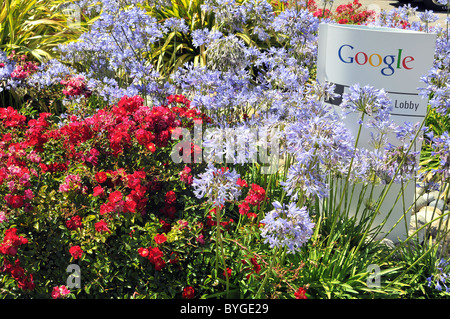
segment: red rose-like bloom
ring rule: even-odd
[[[107,178],[107,174],[104,172],[97,172],[95,175],[96,180],[98,183],[102,183],[106,182]]]
[[[295,298],[298,299],[307,299],[306,294],[306,290],[304,288],[300,287],[294,294]]]
[[[19,208],[23,206],[24,202],[24,196],[20,195],[15,195],[7,194],[5,197],[5,199],[8,205],[13,208]]]
[[[16,255],[18,246],[29,243],[28,242],[28,240],[22,236],[19,237],[17,234],[17,228],[12,227],[14,228],[7,229],[5,232],[4,236],[3,241],[0,245],[0,254],[15,256]]]
[[[140,256],[144,257],[148,257],[149,255],[149,250],[146,248],[141,247],[141,248],[138,249],[138,252]]]
[[[66,227],[71,230],[75,230],[78,228],[82,227],[82,220],[80,216],[78,215],[74,215],[70,220],[66,221]]]
[[[136,212],[136,209],[137,205],[135,201],[131,199],[127,198],[124,204],[124,208],[123,209],[124,213],[130,212],[132,213]]]
[[[101,215],[109,213],[113,211],[114,210],[114,206],[113,204],[108,202],[109,203],[105,203],[100,206],[100,213]]]
[[[248,187],[248,185],[246,181],[244,179],[238,178],[237,182],[236,183],[238,186],[243,187]]]
[[[223,275],[225,279],[227,276],[229,280],[231,278],[232,270],[233,269],[227,268],[226,273],[224,270]]]
[[[157,234],[154,238],[154,239],[156,243],[157,244],[161,244],[165,242],[166,242],[167,239],[165,235],[163,234]]]
[[[165,202],[168,204],[173,204],[176,200],[176,195],[174,191],[170,191],[166,193],[165,198]]]
[[[163,255],[162,251],[157,247],[154,248],[150,247],[148,248],[149,252],[148,258],[150,262],[154,264],[159,257],[160,259]]]
[[[115,203],[121,200],[122,198],[122,193],[119,191],[115,191],[109,194],[109,200],[111,203]]]
[[[82,257],[83,251],[80,246],[76,245],[77,246],[72,246],[69,250],[70,253],[75,260]]]
[[[183,289],[182,297],[185,299],[193,299],[195,295],[195,292],[193,287],[189,286]]]
[[[102,187],[100,186],[96,186],[93,190],[93,196],[95,197],[104,195],[104,191]]]
[[[193,177],[191,174],[191,168],[188,167],[188,166],[184,166],[186,167],[179,173],[180,179],[183,182],[188,185],[191,185],[193,181]]]
[[[104,220],[98,221],[100,222],[95,223],[95,228],[97,232],[106,232],[111,233],[110,229],[109,229],[107,224]]]
[[[160,257],[156,259],[154,263],[155,267],[156,272],[157,271],[161,271],[166,265],[165,261]]]

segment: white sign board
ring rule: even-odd
[[[401,125],[407,122],[415,123],[423,121],[427,111],[427,100],[418,95],[418,88],[425,86],[419,79],[428,73],[433,63],[436,39],[436,34],[389,28],[351,25],[321,24],[319,28],[319,38],[317,72],[317,78],[322,84],[326,81],[334,83],[336,87],[336,93],[342,94],[348,92],[348,87],[358,83],[361,87],[368,85],[378,89],[384,89],[392,101],[391,119],[397,124]],[[396,200],[401,189],[400,185],[392,185],[389,194],[384,201],[374,224],[381,223],[386,217],[393,206],[395,206],[380,234],[396,242],[406,238],[411,212],[405,214],[405,221],[401,221],[391,232],[392,227],[401,219],[404,213],[402,199],[396,204]],[[360,115],[356,114],[349,114],[343,121],[355,136],[358,130]],[[411,181],[404,191],[406,207],[410,206],[414,203],[415,191],[415,182]],[[369,140],[371,135],[369,129],[363,129],[358,146],[370,149]],[[330,100],[337,112],[341,99]],[[382,191],[380,186],[374,195],[374,199]],[[395,144],[395,140],[389,140],[390,143]],[[419,144],[416,149],[420,150]]]

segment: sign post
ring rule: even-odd
[[[391,120],[398,125],[402,125],[406,122],[416,123],[423,121],[427,112],[427,100],[419,96],[418,88],[424,85],[420,80],[421,76],[427,75],[433,63],[436,38],[436,34],[389,28],[352,25],[321,24],[319,28],[319,38],[317,72],[317,78],[320,83],[329,82],[336,84],[336,93],[342,94],[347,92],[350,86],[358,83],[361,87],[369,85],[377,89],[384,89],[387,93],[392,102]],[[396,184],[392,185],[386,197],[374,222],[375,226],[385,222],[379,236],[385,236],[395,242],[405,239],[408,234],[405,225],[409,225],[411,211],[403,212],[403,200],[408,208],[415,202],[415,183],[413,179],[403,190],[404,197],[397,201],[398,194],[402,191],[402,187]],[[342,120],[355,137],[359,127],[360,114],[350,114]],[[369,129],[363,128],[358,147],[371,149],[369,142],[372,133]],[[382,190],[382,186],[377,186],[372,197],[377,199]],[[339,114],[338,108],[341,99],[328,102],[333,104]],[[351,207],[350,212],[356,207],[357,195]],[[403,216],[405,220],[394,227]],[[395,145],[395,139],[387,141]],[[362,189],[361,185],[355,185],[356,189]],[[421,145],[417,145],[415,149],[420,150]],[[394,205],[393,212],[389,213]]]

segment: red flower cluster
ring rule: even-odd
[[[82,220],[80,216],[79,215],[75,215],[70,219],[66,221],[66,227],[70,230],[75,230],[82,227]]]
[[[73,245],[69,250],[69,252],[75,260],[81,258],[84,251],[82,250],[80,246],[76,245]]]
[[[304,288],[300,287],[294,294],[295,298],[298,299],[307,299],[306,292],[306,290]]]
[[[179,173],[180,179],[183,182],[187,185],[191,185],[193,181],[193,177],[191,174],[191,168],[190,168],[187,166],[185,166],[183,170]]]
[[[256,258],[254,257],[249,259],[252,266],[244,269],[244,270],[251,271],[247,275],[246,277],[248,280],[253,273],[259,274],[260,270],[261,272],[261,267],[258,263]],[[248,265],[248,261],[244,259],[242,262],[244,265]]]
[[[177,210],[176,207],[176,195],[174,191],[170,191],[166,193],[165,198],[164,207],[161,207],[159,211],[160,213],[169,218],[172,219],[174,218]]]
[[[25,63],[17,65],[11,74],[11,78],[16,79],[22,79],[26,78],[30,75],[37,71],[38,67],[37,63],[29,61],[25,62]]]
[[[166,263],[163,259],[163,253],[158,247],[152,248],[154,247],[142,248],[142,247],[138,249],[138,252],[140,256],[146,258],[155,266],[155,270],[159,271],[163,269],[166,265]]]
[[[23,290],[33,290],[35,287],[35,285],[32,274],[27,275],[23,267],[20,266],[20,262],[17,258],[14,264],[13,264],[6,259],[4,259],[3,267],[2,267],[1,271],[3,272],[10,273],[13,278],[17,281],[18,285],[19,288]]]
[[[57,286],[53,287],[53,289],[51,295],[53,299],[58,299],[63,298],[65,297],[71,293],[69,289],[67,289],[67,287],[63,285],[59,286]]]
[[[318,8],[314,0],[310,0],[308,3],[308,9],[312,12],[315,17],[322,18],[330,18],[336,21],[340,24],[362,24],[366,23],[375,17],[375,12],[371,10],[361,10],[362,4],[357,0],[352,0],[354,1],[347,4],[338,5],[334,13],[328,9],[323,10],[322,8]]]
[[[39,163],[39,167],[40,167],[42,172],[45,173],[50,172],[48,173],[62,172],[67,171],[68,167],[70,163],[68,160],[66,163],[53,163],[47,164],[43,163]]]
[[[98,221],[100,222],[95,223],[94,227],[97,232],[104,232],[111,233],[110,228],[109,230],[108,224],[103,220]]]
[[[80,76],[73,77],[75,76],[68,76],[65,80],[61,80],[60,83],[66,87],[62,91],[64,95],[69,96],[76,96],[85,95],[83,96],[88,97],[93,93],[87,88],[87,84],[84,77],[79,75]]]
[[[26,78],[33,73],[37,71],[38,67],[38,63],[30,61],[25,61],[27,60],[27,56],[26,54],[20,55],[16,54],[15,50],[12,50],[11,54],[7,56],[7,59],[12,61],[16,61],[16,65],[15,68],[11,74],[10,73],[11,78],[16,79],[22,79]],[[0,67],[4,67],[4,64],[2,63],[3,65]]]
[[[22,115],[16,110],[9,106],[9,107],[0,109],[0,120],[1,120],[4,127],[9,128],[7,127],[14,128],[24,128],[26,124],[26,117]]]
[[[158,244],[158,245],[163,243],[167,241],[167,237],[163,234],[158,234],[154,236],[155,243]]]
[[[257,214],[253,212],[250,212],[251,208],[252,207],[256,207],[258,209],[260,208],[260,204],[265,201],[266,197],[266,194],[264,189],[260,186],[256,184],[252,184],[250,189],[246,197],[243,202],[238,205],[240,214],[245,215],[250,218],[256,218]]]
[[[182,298],[187,299],[193,299],[195,296],[195,291],[193,287],[192,286],[188,286],[184,288],[182,294]]]
[[[109,189],[113,190],[107,195],[107,201],[100,206],[100,214],[105,214],[113,212],[119,213],[121,212],[126,213],[130,212],[132,213],[139,212],[144,215],[145,211],[145,206],[148,200],[145,196],[148,189],[146,179],[146,173],[140,170],[136,171],[131,174],[127,174],[122,168],[116,171],[109,170],[106,172],[100,171],[95,174],[95,179],[97,183],[102,184],[94,187],[93,194],[96,197],[106,197],[105,189]],[[118,186],[124,189],[123,191],[115,190]],[[125,189],[129,195],[123,193]]]
[[[47,113],[42,113],[38,119],[30,120],[27,129],[26,118],[13,109],[14,108],[9,107],[0,109],[0,128],[2,132],[0,143],[0,185],[6,183],[10,192],[4,196],[6,203],[10,208],[15,209],[23,208],[28,212],[32,207],[31,202],[34,197],[31,180],[35,176],[39,176],[33,167],[35,163],[39,163],[41,159],[37,152],[43,141],[43,138],[39,136],[41,131],[49,125],[46,121]],[[24,134],[24,139],[20,140],[20,134]],[[10,130],[4,133],[3,129]]]
[[[347,24],[349,23],[354,24],[361,24],[366,22],[374,18],[376,12],[369,10],[370,11],[363,10],[359,10],[362,5],[358,0],[354,0],[353,3],[344,4],[340,5],[336,8],[336,15],[335,20],[340,24]]]
[[[169,95],[167,98],[168,104],[171,105],[171,110],[177,114],[181,119],[185,118],[191,120],[182,127],[189,127],[193,125],[195,121],[202,123],[211,123],[211,118],[210,118],[196,109],[190,107],[190,102],[185,96],[181,95]],[[182,107],[177,105],[182,104]]]
[[[8,255],[15,256],[17,252],[17,248],[22,245],[28,243],[28,240],[22,236],[19,237],[17,234],[17,228],[12,227],[14,228],[7,229],[4,236],[3,241],[0,246],[0,253],[4,255]]]
[[[203,114],[190,107],[190,101],[179,95],[167,98],[172,107],[166,105],[153,107],[144,106],[141,97],[124,97],[114,106],[100,110],[90,117],[85,118],[69,117],[67,123],[60,127],[52,124],[48,113],[42,113],[39,117],[29,120],[11,107],[0,109],[0,184],[6,192],[4,209],[9,209],[8,217],[14,213],[32,211],[35,195],[45,189],[36,188],[37,181],[45,180],[46,187],[55,187],[64,193],[65,198],[69,198],[73,195],[90,201],[91,207],[97,207],[101,215],[112,213],[138,213],[145,214],[147,203],[152,196],[159,196],[166,179],[165,173],[151,166],[154,157],[168,150],[158,149],[170,145],[172,131],[182,125],[193,124],[193,120],[208,120]],[[172,254],[170,258],[164,258],[160,248],[140,248],[140,255],[146,255],[157,271],[163,269],[169,263],[178,263],[178,255]],[[6,230],[4,239],[0,246],[0,253],[15,256],[18,246],[27,242],[26,238],[18,237],[15,230]],[[176,212],[177,194],[173,191],[167,191],[164,197],[164,215],[174,218]],[[68,230],[76,230],[85,226],[82,222],[82,216],[74,215],[62,221]],[[141,168],[131,165],[126,168],[116,168],[122,164],[137,156],[143,156]],[[191,169],[187,166],[179,175],[181,181],[188,185],[192,183]],[[67,248],[74,259],[80,259],[84,253],[80,246],[76,245]],[[111,232],[105,219],[97,222],[94,227],[96,232]],[[69,94],[77,94],[77,84],[67,82]],[[162,234],[155,237],[156,244],[162,244],[167,238]],[[233,221],[220,223],[225,226]],[[25,288],[25,279],[16,275],[22,280]],[[49,151],[56,148],[57,152]],[[94,196],[80,196],[90,194]]]

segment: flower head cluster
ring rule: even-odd
[[[433,287],[437,290],[441,292],[444,287],[446,293],[450,292],[450,288],[446,285],[448,278],[449,278],[448,269],[449,262],[442,258],[438,261],[436,268],[437,272],[429,277],[427,279],[428,283],[428,287],[435,286]]]
[[[191,175],[191,171],[192,171],[190,167],[186,166],[185,166],[183,170],[179,173],[180,179],[183,182],[187,185],[191,185],[193,181],[193,176]]]
[[[265,239],[265,243],[269,243],[271,248],[278,247],[286,247],[289,253],[293,253],[300,250],[303,245],[306,244],[309,239],[312,235],[315,224],[312,221],[306,209],[306,207],[298,208],[295,203],[290,203],[289,205],[281,204],[277,201],[273,203],[274,209],[266,214],[265,218],[260,221],[264,225],[261,229],[261,236]]]
[[[258,262],[256,257],[253,257],[249,259],[251,266],[248,267],[243,270],[249,271],[249,272],[246,276],[247,279],[249,279],[252,274],[259,274],[261,270],[261,266]],[[245,259],[242,260],[242,262],[245,266],[249,265],[248,261]]]
[[[260,209],[260,205],[266,200],[266,193],[264,189],[260,186],[256,184],[251,184],[251,187],[248,193],[243,202],[238,205],[240,214],[245,215],[250,218],[256,218],[258,214],[251,212],[251,208],[254,207],[258,210]]]
[[[89,65],[89,69],[83,70],[87,72],[91,90],[111,103],[115,103],[124,95],[130,96],[140,94],[157,99],[161,99],[161,92],[166,90],[158,83],[159,74],[153,68],[150,60],[144,56],[152,55],[149,49],[151,45],[162,39],[165,33],[174,30],[181,32],[187,31],[184,20],[176,19],[167,19],[165,23],[158,23],[157,19],[148,14],[144,8],[138,6],[138,1],[115,1],[101,0],[102,11],[90,28],[88,32],[82,34],[78,41],[58,46],[59,50],[64,59],[80,63],[84,65]],[[126,80],[121,74],[127,73]]]
[[[192,185],[194,188],[194,193],[197,198],[202,198],[207,197],[208,201],[217,207],[224,204],[227,201],[237,200],[241,193],[241,189],[237,183],[240,176],[233,170],[226,168],[217,168],[211,163],[209,163],[205,172],[198,175],[198,177],[194,177]]]
[[[86,97],[90,96],[92,92],[87,88],[87,84],[85,78],[80,75],[75,77],[73,76],[68,78],[60,81],[60,84],[64,85],[66,89],[63,89],[63,94],[69,97],[78,96],[82,95]]]
[[[28,77],[38,69],[38,68],[37,64],[33,62],[28,61],[21,65],[17,65],[16,67],[11,74],[11,78],[14,79],[24,79]]]
[[[195,296],[195,291],[193,287],[192,286],[188,286],[183,289],[182,296],[185,299],[193,299]]]
[[[392,122],[390,119],[390,113],[392,110],[392,103],[384,89],[376,89],[369,85],[362,87],[358,84],[355,84],[349,87],[349,93],[344,93],[342,97],[342,102],[340,106],[344,111],[344,115],[354,112],[367,115],[371,118],[368,121],[367,126],[379,129],[384,129],[392,126]]]
[[[71,293],[69,289],[67,289],[67,287],[63,285],[59,286],[55,286],[52,291],[51,296],[53,299],[61,299],[65,298]]]
[[[303,287],[299,287],[297,291],[294,294],[295,298],[298,299],[307,299],[306,292],[306,291]]]
[[[5,231],[4,237],[2,242],[0,245],[0,253],[4,255],[6,255],[15,256],[17,252],[19,246],[23,245],[28,243],[28,240],[22,236],[18,236],[17,233],[17,228],[13,227],[6,230]]]
[[[297,10],[294,8],[288,8],[279,14],[274,20],[271,26],[274,30],[286,36],[293,51],[298,53],[306,49],[307,51],[302,52],[309,52],[315,55],[316,51],[313,44],[316,40],[319,23],[319,19],[306,9]]]
[[[79,174],[68,174],[66,177],[64,182],[60,185],[59,190],[61,192],[69,192],[70,190],[79,189],[81,188],[81,179]]]
[[[176,205],[176,194],[174,191],[170,191],[165,194],[164,203],[164,207],[161,208],[160,211],[162,214],[172,219],[175,217],[175,214],[177,210]]]
[[[293,155],[295,161],[289,169],[286,182],[283,182],[283,186],[290,196],[297,197],[299,190],[307,196],[312,195],[322,197],[327,197],[328,187],[326,183],[326,175],[331,172],[341,173],[354,155],[354,138],[342,122],[336,121],[334,117],[327,114],[316,115],[308,113],[298,115],[298,121],[288,126],[286,132],[286,144],[287,152]],[[315,108],[320,109],[320,108],[317,104]]]
[[[367,23],[371,21],[371,20],[375,18],[375,12],[371,10],[361,10],[362,5],[358,0],[354,0],[352,3],[344,4],[339,5],[336,9],[336,15],[335,20],[340,24],[346,24],[350,23],[355,24]]]
[[[74,216],[70,218],[70,219],[66,221],[66,227],[70,230],[75,230],[82,227],[82,220],[81,216],[77,215]]]
[[[75,245],[71,247],[70,246],[69,252],[74,259],[76,260],[82,257],[82,256],[84,252],[80,246],[79,245]]]
[[[10,273],[12,277],[16,280],[19,288],[23,290],[33,290],[35,287],[34,279],[33,278],[33,274],[29,274],[27,275],[25,270],[20,264],[20,260],[18,259],[15,260],[14,264],[4,258],[3,262],[3,266],[0,270],[1,272]]]
[[[239,70],[244,69],[247,65],[245,49],[245,45],[243,41],[234,35],[229,35],[224,37],[218,38],[210,42],[207,46],[208,59],[207,66],[212,70],[216,70],[227,71],[231,69],[234,70]]]
[[[108,226],[107,222],[103,221],[105,220],[101,220],[97,222],[96,222],[94,226],[96,231],[100,233],[104,232],[109,233],[111,233],[111,231]]]
[[[166,263],[163,258],[164,254],[163,253],[159,248],[160,247],[152,247],[144,248],[142,247],[138,249],[138,252],[140,256],[146,258],[155,266],[155,270],[160,271],[166,266]]]
[[[426,10],[423,12],[421,12],[417,14],[417,15],[421,21],[427,24],[432,23],[438,20],[440,18],[431,10]]]

